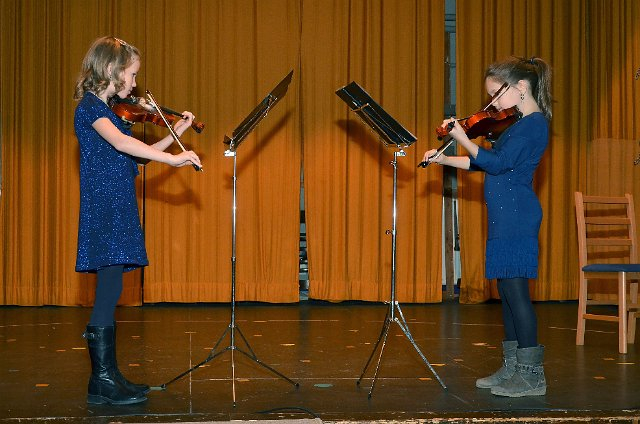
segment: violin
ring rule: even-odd
[[[164,110],[161,106],[159,106],[151,92],[149,90],[145,90],[150,103],[150,105],[156,112],[163,122],[165,127],[167,127],[171,135],[183,152],[187,151],[176,132],[174,130],[169,121],[168,115],[165,115]],[[192,166],[195,171],[203,172],[203,168],[199,166],[192,162]]]
[[[142,98],[131,96],[123,99],[116,95],[110,101],[111,110],[124,121],[130,125],[132,125],[137,122],[149,122],[161,126],[167,126],[166,122],[158,112]],[[169,124],[173,124],[175,121],[183,118],[181,114],[163,106],[159,106]],[[197,133],[201,133],[205,125],[201,122],[193,121],[191,126]]]
[[[516,106],[497,111],[493,105],[498,99],[510,87],[506,81],[493,96],[490,102],[481,110],[468,117],[449,122],[445,127],[436,127],[436,133],[439,139],[450,137],[441,147],[437,149],[435,154],[429,157],[427,161],[423,161],[418,164],[418,167],[426,168],[432,160],[438,157],[454,142],[454,138],[449,136],[450,132],[455,126],[455,121],[459,122],[468,138],[472,139],[483,136],[489,140],[495,140],[509,127],[521,118],[522,114]]]
[[[499,111],[492,109],[482,110],[466,118],[456,120],[459,122],[469,139],[472,139],[483,136],[490,140],[495,140],[511,125],[521,118],[521,113],[515,105],[513,107]],[[455,125],[455,121],[451,121],[447,126],[435,128],[439,140],[448,135]]]

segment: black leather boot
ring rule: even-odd
[[[114,351],[113,336],[114,327],[100,327],[88,325],[83,337],[87,339],[88,347],[91,361],[92,371],[88,386],[87,404],[105,404],[121,405],[134,404],[146,401],[146,397],[130,391],[119,382],[116,375],[114,360],[115,355]]]
[[[117,351],[116,347],[117,333],[117,326],[114,320],[113,333],[113,340],[114,350],[113,348],[114,355],[113,360],[115,371],[115,375],[118,382],[129,390],[130,392],[139,394],[140,395],[146,395],[150,390],[150,386],[146,384],[141,384],[133,383],[128,380],[123,376],[118,367],[117,362]]]

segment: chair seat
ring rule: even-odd
[[[640,264],[616,264],[604,263],[600,264],[596,263],[594,264],[590,264],[583,267],[581,271],[588,272],[640,272]]]

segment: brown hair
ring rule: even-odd
[[[505,60],[491,64],[487,69],[485,73],[485,78],[492,78],[499,82],[515,85],[521,80],[528,81],[531,89],[532,95],[545,117],[550,120],[552,116],[551,73],[550,66],[542,59],[535,57],[528,59],[520,57],[512,57]]]
[[[135,60],[140,58],[140,54],[137,48],[129,44],[118,38],[111,36],[106,36],[95,40],[83,59],[81,70],[76,83],[74,95],[75,100],[81,99],[86,92],[92,92],[98,94],[104,91],[112,80],[117,91],[123,88],[124,83],[121,79],[122,72]],[[109,74],[109,67],[111,64],[111,71]]]

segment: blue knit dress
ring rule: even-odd
[[[480,148],[476,158],[471,157],[471,169],[485,171],[484,194],[488,212],[488,234],[486,245],[485,275],[487,279],[520,278],[537,278],[538,264],[538,238],[542,215],[540,203],[532,187],[533,176],[548,144],[549,129],[548,122],[541,113],[537,112],[525,116],[506,130],[493,145],[491,150]]]
[[[119,152],[98,134],[92,125],[98,118],[107,117],[124,133],[130,135],[130,131],[105,103],[92,93],[86,93],[77,106],[74,121],[75,131],[80,147],[80,205],[76,272],[94,272],[103,267],[113,265],[124,265],[125,271],[148,265],[148,261],[140,222],[135,187],[135,179],[138,174],[137,164],[131,156]]]

